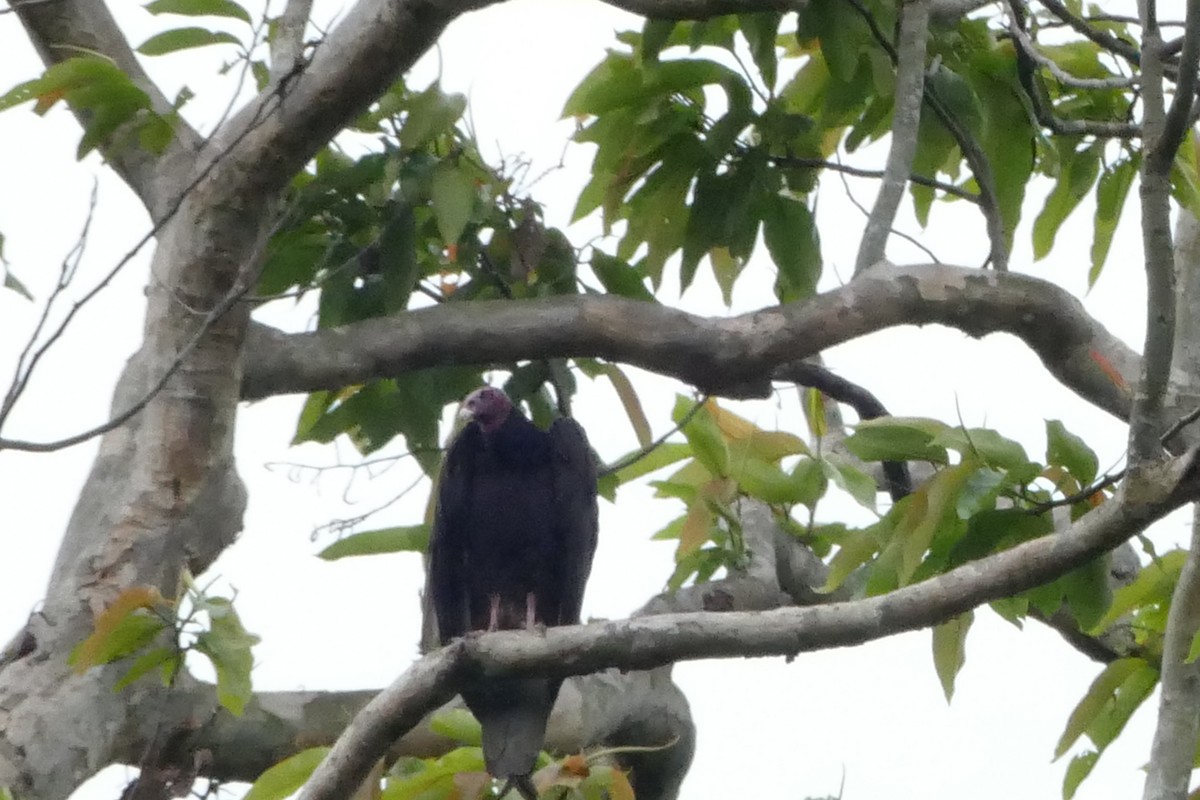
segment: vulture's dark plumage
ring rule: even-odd
[[[430,551],[429,585],[442,645],[469,632],[577,624],[597,538],[596,471],[583,429],[570,418],[559,419],[545,432],[534,426],[498,388],[483,387],[465,398],[462,414],[470,420],[448,449],[443,466]],[[530,800],[537,798],[530,777],[543,744],[545,728],[562,680],[538,677],[480,681],[463,690],[463,699],[482,725],[484,759],[491,775],[508,781]]]

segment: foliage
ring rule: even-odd
[[[701,274],[711,275],[729,307],[744,276],[766,270],[781,305],[813,297],[826,266],[814,215],[825,178],[890,133],[894,106],[896,4],[877,0],[812,0],[795,12],[741,14],[697,22],[653,20],[626,32],[566,99],[562,114],[577,121],[576,142],[593,149],[591,178],[579,193],[572,220],[596,216],[605,236],[581,248],[546,222],[518,163],[488,163],[465,122],[466,98],[441,87],[395,84],[293,179],[265,254],[256,300],[317,294],[317,326],[328,329],[429,306],[598,292],[656,304],[669,284],[686,292]],[[653,536],[678,542],[668,590],[742,569],[750,558],[739,521],[738,504],[750,498],[770,506],[782,526],[826,562],[825,593],[872,596],[919,582],[1052,531],[1055,506],[1078,520],[1111,496],[1092,448],[1059,420],[1046,422],[1046,454],[1036,459],[1000,431],[917,417],[861,421],[838,443],[827,428],[825,396],[805,393],[806,424],[762,428],[714,399],[678,397],[670,420],[679,431],[659,442],[634,382],[620,366],[597,357],[429,367],[309,396],[297,421],[294,442],[329,442],[344,436],[363,456],[400,439],[427,475],[435,478],[451,428],[445,409],[486,378],[493,378],[543,426],[568,409],[580,375],[609,384],[621,404],[640,446],[602,479],[610,501],[624,484],[650,477],[658,499],[679,504],[679,515]],[[909,196],[918,221],[927,225],[936,203],[973,203],[998,214],[1006,247],[1027,231],[1037,260],[1052,253],[1063,225],[1089,195],[1095,199],[1088,285],[1100,279],[1141,159],[1140,145],[1126,136],[1055,132],[1057,122],[1118,126],[1138,116],[1139,93],[1123,80],[1123,63],[1093,39],[1061,33],[1038,42],[1039,53],[1078,81],[1050,79],[1032,63],[1002,18],[987,11],[939,23],[930,36],[926,88]],[[1157,682],[1166,620],[1184,554],[1152,552],[1137,579],[1113,593],[1103,557],[1043,586],[991,604],[1004,619],[1065,618],[1087,636],[1128,628],[1131,648],[1103,669],[1067,722],[1054,757],[1064,757],[1086,736],[1092,747],[1074,755],[1065,772],[1063,796],[1070,797]],[[169,685],[191,651],[213,663],[222,705],[239,714],[250,696],[253,635],[245,631],[229,599],[209,595],[189,580],[175,600],[145,586],[126,590],[96,617],[94,631],[71,655],[78,671],[130,659],[118,689],[156,670]],[[0,111],[30,102],[40,115],[62,100],[85,120],[76,156],[135,147],[158,153],[171,141],[188,90],[164,109],[107,57],[78,52],[0,96]],[[138,47],[144,57],[212,46],[266,84],[272,21],[257,21],[234,0],[153,0],[150,14],[188,17],[188,24],[158,31]],[[436,759],[402,759],[383,778],[384,798],[490,797],[473,721],[459,714],[438,718],[439,732],[465,745]],[[632,797],[624,773],[579,755],[552,762],[547,755],[535,780],[565,797]],[[430,529],[425,522],[350,534],[320,551],[323,559],[425,550]],[[974,616],[968,612],[932,630],[934,672],[950,700]],[[304,751],[266,771],[248,795],[256,800],[285,796],[302,784],[323,753]],[[881,505],[874,464],[898,461],[928,465],[929,478],[890,506]],[[1195,146],[1191,142],[1176,156],[1171,185],[1179,204],[1200,210]],[[833,499],[853,500],[871,520],[863,525],[825,521]],[[1035,178],[1053,184],[1034,220],[1022,219],[1028,190]],[[1037,8],[1023,24],[1033,37],[1059,26],[1050,9]],[[1128,22],[1107,20],[1103,28],[1115,41],[1132,40]],[[29,297],[0,254],[4,287]]]
[[[172,600],[165,598],[153,587],[135,586],[125,590],[95,617],[93,632],[72,651],[69,661],[77,672],[131,658],[131,663],[113,687],[117,692],[157,669],[165,687],[173,684],[189,652],[195,652],[207,658],[216,672],[218,702],[232,713],[240,716],[252,695],[251,674],[253,663],[251,649],[260,639],[245,630],[229,598],[211,595],[205,587],[200,587],[185,572],[180,596]]]

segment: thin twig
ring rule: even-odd
[[[871,178],[882,178],[885,173],[881,170],[865,169],[844,164],[839,161],[830,161],[818,158],[807,158],[791,156],[772,156],[770,160],[778,166],[808,168],[826,168],[858,177]],[[975,204],[979,203],[978,195],[953,184],[918,174],[910,174],[907,179],[911,183],[935,189]]]
[[[98,197],[98,184],[94,181],[83,227],[73,246],[61,263],[59,278],[44,304],[41,315],[18,358],[12,382],[0,408],[0,430],[13,407],[27,387],[31,374],[46,350],[46,346],[30,355],[47,321],[57,299],[73,280],[85,251],[91,224],[93,220]],[[60,329],[53,338],[61,334]]]
[[[708,401],[710,396],[705,394],[689,409],[671,429],[645,447],[609,465],[602,467],[598,472],[599,478],[618,472],[631,466],[646,457],[663,444],[672,436],[684,428]]]
[[[1009,32],[1027,57],[1048,71],[1060,84],[1073,88],[1089,90],[1127,89],[1136,85],[1133,77],[1119,76],[1104,78],[1083,78],[1070,74],[1055,61],[1041,53],[1030,36],[1018,23],[1016,15],[1012,13],[1010,5],[1009,22]]]

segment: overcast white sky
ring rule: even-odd
[[[778,659],[681,664],[675,674],[690,698],[699,730],[699,748],[683,794],[689,800],[756,794],[789,798],[836,795],[844,782],[844,798],[963,798],[1058,797],[1065,764],[1049,762],[1068,714],[1100,669],[1036,625],[1021,633],[985,609],[971,633],[954,703],[948,708],[933,670],[927,631],[855,648],[804,655],[789,665]],[[291,481],[292,469],[265,467],[270,462],[336,463],[334,448],[287,446],[302,397],[246,405],[239,423],[239,465],[252,493],[244,534],[211,571],[235,590],[246,625],[264,638],[256,653],[255,683],[262,688],[350,688],[382,686],[415,657],[420,561],[406,554],[326,564],[311,555],[330,540],[310,541],[312,528],[331,518],[353,516],[409,484],[407,464],[372,482],[358,481],[345,493],[344,475]],[[527,155],[544,168],[557,163],[572,125],[557,120],[564,98],[633,18],[595,2],[518,0],[458,20],[411,79],[421,86],[440,68],[445,88],[465,92],[485,151]],[[1124,429],[1047,378],[1036,359],[1008,336],[976,342],[952,331],[909,328],[879,334],[829,352],[829,364],[877,393],[894,412],[995,427],[1041,455],[1044,418],[1060,419],[1095,446],[1106,468],[1124,449]],[[101,198],[77,289],[88,287],[147,230],[141,207],[94,157],[74,162],[78,130],[60,109],[41,119],[24,108],[0,114],[0,229],[11,268],[42,300],[84,219],[93,180]],[[74,432],[103,420],[117,372],[140,338],[145,257],[137,259],[81,318],[46,362],[4,434],[40,440]],[[0,454],[4,507],[0,562],[8,566],[0,599],[0,638],[20,625],[39,599],[62,531],[95,449],[94,443],[51,455]],[[639,489],[622,489],[615,506],[603,503],[601,544],[584,608],[586,615],[621,618],[658,590],[671,570],[672,545],[646,539],[682,508]],[[1119,231],[1108,271],[1085,302],[1118,335],[1139,349],[1143,314],[1140,245],[1133,217]],[[1147,703],[1076,796],[1092,800],[1139,795],[1157,698]],[[170,97],[184,80],[197,92],[191,119],[204,127],[228,102],[229,83],[211,77],[217,53],[201,51],[147,62]],[[818,217],[828,271],[825,288],[850,273],[862,222],[835,177],[825,178]],[[1084,207],[1068,222],[1051,257],[1032,265],[1024,227],[1012,265],[1082,291],[1092,209]],[[576,410],[602,455],[611,460],[635,445],[612,391],[602,384],[582,395]],[[946,262],[976,265],[985,247],[982,225],[963,207],[937,208],[937,228],[922,238]],[[590,149],[571,147],[565,165],[536,188],[551,224],[565,225],[590,161]],[[4,291],[0,295],[0,383],[5,384],[38,308]],[[37,74],[39,67],[14,15],[0,16],[0,91]],[[786,391],[779,400],[740,407],[760,424],[802,428],[796,397]],[[419,522],[429,488],[424,484],[369,523],[369,527]],[[673,393],[688,388],[652,378],[643,396],[657,430],[666,429]],[[704,270],[681,305],[707,314],[727,313]],[[136,45],[161,24],[132,4],[116,2]],[[738,286],[735,312],[769,304],[770,276]],[[77,794],[86,798],[114,796],[126,773],[116,768]],[[1186,540],[1186,522],[1176,516],[1153,531],[1161,550]],[[303,327],[308,311],[270,309],[265,320]],[[894,261],[925,261],[911,246],[895,245]],[[331,21],[340,7],[318,2],[316,20]],[[870,182],[850,184],[859,201],[870,202]],[[576,242],[590,237],[587,226],[571,231]],[[902,230],[919,232],[906,210]]]

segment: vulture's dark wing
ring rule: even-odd
[[[596,466],[583,429],[571,418],[560,418],[550,428],[554,468],[554,484],[556,517],[555,534],[561,553],[560,568],[557,572],[561,581],[558,591],[560,613],[557,621],[545,621],[551,625],[579,624],[585,584],[589,575],[597,542],[598,523]]]
[[[438,498],[431,536],[428,586],[437,620],[440,642],[444,645],[468,632],[470,628],[470,610],[467,595],[466,555],[468,543],[467,521],[469,517],[473,466],[483,445],[481,430],[473,423],[467,425],[454,440],[444,458],[438,485]]]

